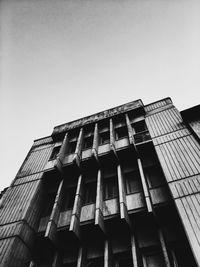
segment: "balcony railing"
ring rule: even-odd
[[[151,140],[151,139],[150,135],[148,131],[145,131],[138,133],[134,135],[134,140],[136,144],[144,142]]]

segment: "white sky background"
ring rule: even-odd
[[[145,104],[170,96],[178,109],[182,110],[200,103],[200,1],[195,0],[53,0],[1,0],[0,5],[0,42],[0,121],[1,125],[0,140],[1,151],[0,156],[1,171],[0,184],[0,190],[9,185],[11,181],[15,176],[34,140],[51,134],[54,126],[137,99],[141,98]]]

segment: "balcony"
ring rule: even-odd
[[[134,135],[134,140],[136,145],[137,144],[149,141],[150,139],[151,141],[151,138],[149,133],[146,129],[146,131],[140,132]]]

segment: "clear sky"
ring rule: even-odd
[[[30,0],[1,0],[0,7],[0,114],[1,129],[0,136],[0,163],[1,167],[0,190],[9,185],[11,181],[15,176],[34,140],[51,134],[54,126],[118,105],[141,98],[145,104],[170,96],[178,109],[182,110],[200,103],[200,0],[194,0]]]

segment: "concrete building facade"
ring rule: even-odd
[[[51,136],[35,140],[17,175],[10,186],[2,195],[0,201],[0,266],[13,267],[29,266],[54,267],[150,267],[200,267],[200,105],[179,113],[169,97],[156,102],[144,105],[142,101],[138,100],[70,122],[55,127]]]

